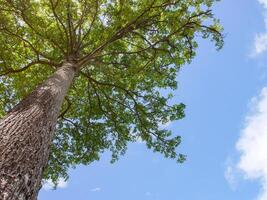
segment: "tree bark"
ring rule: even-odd
[[[41,184],[43,171],[47,164],[50,151],[50,147],[57,120],[62,103],[75,74],[75,64],[66,61],[55,73],[39,86],[28,96],[12,109],[0,122],[0,200],[36,200]]]

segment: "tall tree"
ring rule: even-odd
[[[36,200],[42,178],[50,178],[55,182],[60,177],[67,177],[67,168],[79,164],[87,164],[99,159],[101,153],[107,150],[112,151],[112,162],[125,153],[128,142],[143,140],[148,148],[181,162],[186,158],[175,149],[180,143],[180,136],[172,136],[170,131],[164,129],[159,125],[184,117],[184,103],[168,104],[172,94],[162,95],[162,89],[174,90],[177,86],[176,75],[181,66],[191,61],[195,54],[198,36],[212,39],[219,49],[222,45],[221,27],[213,16],[211,9],[214,0],[0,0],[0,118],[0,188],[0,199],[8,200],[19,199]]]

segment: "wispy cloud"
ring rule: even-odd
[[[48,191],[49,190],[53,190],[55,188],[55,184],[53,183],[51,179],[47,180],[44,180],[43,183],[42,188]],[[57,188],[61,188],[62,189],[67,187],[68,186],[68,182],[63,179],[64,178],[59,178],[57,186]]]
[[[151,196],[153,194],[151,192],[147,191],[146,193],[145,191],[145,196]]]
[[[236,189],[238,185],[238,181],[236,173],[236,169],[235,166],[229,165],[228,165],[225,171],[225,172],[224,176],[226,180],[229,184],[232,190],[236,190]]]
[[[265,8],[267,9],[267,0],[258,0],[260,4],[261,3],[264,7]]]
[[[101,190],[101,188],[99,187],[95,187],[97,188],[93,188],[89,191],[94,192],[100,192]]]
[[[233,173],[235,169],[242,173],[244,178],[247,179],[253,180],[255,179],[260,181],[262,188],[262,190],[257,199],[258,200],[267,200],[267,87],[262,89],[262,90],[259,96],[252,99],[252,103],[250,104],[251,110],[246,119],[244,127],[241,131],[241,135],[236,144],[236,149],[240,152],[240,156],[238,161],[236,165],[230,166],[226,169],[225,176],[229,183],[236,180]]]
[[[257,34],[254,39],[254,47],[252,52],[252,56],[255,56],[261,54],[267,50],[267,0],[258,0],[259,3],[263,6],[264,10],[264,14],[265,28],[265,32]]]

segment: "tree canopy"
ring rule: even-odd
[[[173,104],[168,103],[172,96],[171,92],[167,95],[162,94],[162,89],[173,90],[177,88],[176,76],[181,66],[190,62],[195,55],[195,51],[199,37],[212,39],[219,50],[223,44],[222,29],[218,21],[213,15],[211,8],[215,0],[0,0],[0,117],[24,97],[58,68],[64,60],[76,62],[81,66],[76,76],[73,84],[66,98],[58,122],[57,129],[54,139],[49,163],[44,177],[56,181],[60,176],[67,177],[67,168],[79,164],[87,164],[99,159],[101,153],[109,149],[112,153],[112,162],[118,159],[118,155],[126,153],[127,142],[144,141],[148,148],[181,162],[185,161],[185,156],[178,153],[176,147],[180,144],[181,138],[159,125],[183,118],[185,105],[181,103]]]

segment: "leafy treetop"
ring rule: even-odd
[[[4,114],[51,74],[66,60],[76,63],[79,68],[73,84],[66,98],[59,118],[48,167],[45,174],[45,178],[50,178],[55,182],[60,176],[67,177],[67,167],[79,164],[87,164],[99,159],[100,154],[109,149],[112,153],[112,161],[116,161],[119,155],[125,153],[128,142],[143,140],[148,147],[180,162],[185,161],[185,156],[176,152],[176,148],[180,143],[180,136],[171,136],[171,132],[162,128],[161,124],[180,119],[184,117],[184,103],[168,105],[172,94],[163,95],[161,89],[175,90],[177,86],[176,75],[182,65],[189,63],[194,56],[197,45],[197,37],[209,38],[214,41],[217,48],[222,48],[222,29],[217,20],[212,14],[211,7],[215,0],[0,0],[0,117]]]

